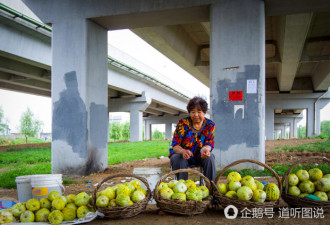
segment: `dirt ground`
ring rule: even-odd
[[[297,214],[293,214],[284,218],[280,218],[281,210],[289,206],[281,199],[279,208],[274,210],[273,218],[264,214],[259,214],[259,218],[252,218],[252,214],[246,218],[241,215],[232,220],[225,218],[223,209],[209,209],[203,214],[192,216],[183,216],[166,213],[161,211],[154,204],[149,204],[145,211],[134,217],[125,219],[111,220],[97,219],[89,223],[90,225],[105,224],[115,224],[122,225],[126,224],[133,225],[147,224],[164,225],[169,224],[173,225],[178,224],[182,225],[203,224],[253,224],[257,225],[262,224],[313,224],[330,224],[330,213],[318,214],[314,211],[315,215],[310,218],[302,218],[301,214]],[[88,176],[72,179],[78,182],[77,184],[65,184],[66,189],[65,194],[77,194],[83,191],[88,191],[87,185],[87,181],[91,181],[94,186],[105,178],[116,173],[132,173],[134,168],[147,167],[155,167],[162,168],[163,174],[170,172],[170,160],[166,157],[162,158],[153,158],[142,160],[138,160],[109,166],[105,171]],[[266,141],[266,164],[270,165],[279,164],[290,164],[306,157],[315,156],[325,156],[330,159],[330,153],[292,152],[273,152],[277,146],[291,146],[319,141],[324,141],[317,139],[293,139],[291,140],[282,140]],[[16,189],[0,189],[0,199],[4,199],[13,200],[17,199],[17,193]],[[265,181],[271,181],[275,182],[275,178],[265,178]],[[318,215],[325,218],[315,218]],[[111,180],[115,182],[120,178]]]

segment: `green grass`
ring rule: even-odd
[[[330,152],[330,140],[325,141],[312,143],[308,143],[295,146],[287,147],[289,146],[280,147],[276,147],[276,148],[273,152],[285,151],[294,152],[296,151],[301,152],[309,151],[310,152]]]
[[[63,184],[76,184],[79,182],[74,180],[73,179],[69,177],[67,178],[63,178]]]
[[[38,174],[51,174],[51,147],[49,147],[9,149],[3,152],[0,152],[0,169],[2,169],[0,176],[0,187],[7,188],[16,188],[15,177],[20,176]],[[142,159],[163,156],[168,156],[168,141],[142,141],[144,142],[122,143],[114,143],[108,145],[108,164],[111,165],[127,161],[133,161],[138,159]],[[66,178],[63,182],[69,183],[74,182],[71,178]]]
[[[168,150],[169,148],[168,141],[142,141],[144,142],[120,143],[114,143],[108,145],[108,164],[111,165],[123,162],[155,157],[168,156]]]
[[[7,171],[1,173],[0,176],[0,186],[4,188],[16,188],[16,184],[15,179],[18,176],[30,175],[39,174],[51,174],[51,164],[49,163],[41,162],[43,163],[32,164],[34,165],[28,164],[22,164],[21,163],[20,168],[15,167]]]
[[[19,164],[23,163],[32,164],[43,162],[51,162],[51,148],[49,145],[48,147],[28,148],[22,148],[17,149],[15,148],[6,150],[5,152],[0,152],[0,167],[10,164],[14,163]]]
[[[51,146],[48,147],[32,148],[8,149],[4,152],[0,152],[0,167],[1,171],[0,178],[0,187],[7,188],[16,188],[15,178],[19,176],[37,174],[51,174]],[[116,143],[108,144],[108,164],[111,165],[134,160],[157,157],[163,156],[168,157],[168,141],[142,141],[144,142],[122,143]],[[238,172],[243,176],[247,175],[256,176],[271,176],[272,174],[266,170],[259,170],[245,169]],[[289,168],[289,165],[275,165],[271,167],[282,177]],[[329,151],[330,147],[324,147],[323,145],[328,146],[330,143],[320,142],[315,144],[315,151],[322,151],[323,147]],[[320,165],[318,166],[325,174],[330,172],[330,166],[324,165]],[[74,182],[72,179],[68,178],[64,182],[71,183],[69,182]],[[294,172],[298,170],[301,166],[297,166],[293,171]],[[308,169],[316,167],[316,166],[306,166]],[[226,175],[233,170],[229,170],[224,174]]]

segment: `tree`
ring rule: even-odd
[[[297,132],[298,138],[305,138],[306,136],[306,126],[301,126],[301,124],[298,128]]]
[[[6,134],[9,127],[8,124],[8,120],[5,119],[3,110],[1,106],[0,107],[0,134]]]
[[[322,135],[326,135],[326,136],[330,137],[330,121],[322,121],[321,124],[321,133]]]
[[[122,129],[122,138],[125,140],[129,140],[130,138],[130,124],[131,123],[127,122],[126,123],[121,126],[123,126]]]
[[[20,132],[25,135],[26,139],[26,144],[27,142],[28,137],[33,137],[40,131],[43,124],[42,122],[35,118],[33,113],[32,112],[28,107],[27,110],[27,111],[22,114],[20,121]]]
[[[120,140],[120,139],[122,135],[122,131],[121,126],[119,122],[112,122],[111,124],[110,122],[109,129],[110,129],[109,132],[110,139],[113,139],[115,141]]]
[[[165,135],[164,132],[157,131],[159,130],[157,129],[153,132],[152,133],[152,139],[155,140],[164,140],[165,139]]]

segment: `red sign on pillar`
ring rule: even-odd
[[[243,91],[229,91],[229,101],[243,101]]]

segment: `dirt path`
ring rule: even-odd
[[[216,210],[208,209],[204,214],[193,216],[182,216],[170,214],[162,212],[154,205],[149,204],[146,211],[132,218],[113,220],[106,220],[98,219],[91,222],[88,224],[95,225],[103,224],[134,225],[148,224],[163,225],[173,225],[178,224],[182,225],[203,224],[247,224],[251,225],[268,224],[298,224],[302,225],[317,224],[330,224],[330,214],[320,214],[325,218],[301,218],[301,214],[298,218],[294,218],[294,214],[285,218],[279,218],[281,210],[286,208],[287,204],[281,199],[280,208],[274,211],[273,218],[269,218],[264,214],[258,214],[264,218],[243,218],[239,215],[235,220],[226,219],[223,210]],[[134,168],[145,167],[157,167],[163,169],[163,174],[169,173],[170,167],[170,160],[166,157],[154,158],[143,160],[138,160],[109,166],[105,171],[88,176],[73,179],[80,183],[76,184],[65,185],[66,189],[65,194],[76,194],[88,190],[86,181],[92,181],[92,184],[96,184],[103,180],[107,176],[118,173],[132,173]],[[316,142],[323,140],[309,139],[286,140],[266,141],[266,162],[268,165],[279,164],[285,164],[292,163],[302,158],[318,155],[330,158],[330,153],[290,152],[271,152],[278,146],[291,146],[306,143]],[[0,199],[17,199],[17,193],[16,189],[0,189]]]
[[[24,148],[33,147],[31,148],[36,147],[44,147],[51,146],[51,145],[50,141],[49,143],[40,143],[28,144],[12,145],[0,146],[0,152],[3,151],[7,150],[5,149],[16,148]]]

